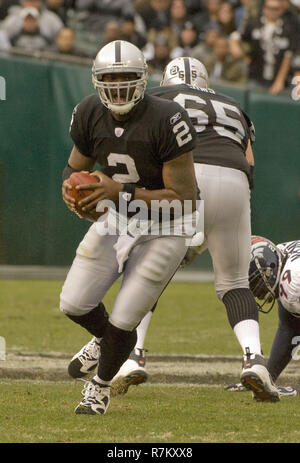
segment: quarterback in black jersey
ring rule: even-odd
[[[101,183],[77,187],[94,191],[80,203],[87,218],[94,211],[99,201],[108,200],[115,203],[126,201],[130,204],[135,200],[140,200],[150,209],[152,201],[189,202],[193,211],[196,207],[197,191],[192,151],[195,145],[196,133],[185,110],[177,103],[150,96],[144,96],[147,79],[147,68],[144,57],[140,50],[132,44],[124,41],[114,41],[103,47],[96,56],[93,67],[93,83],[99,94],[89,96],[77,105],[73,113],[70,130],[74,145],[64,172],[62,191],[64,201],[70,209],[74,210],[74,201],[69,194],[68,178],[73,171],[91,171],[97,161],[101,165],[101,171],[96,171]],[[175,272],[186,253],[191,234],[146,235],[99,233],[99,226],[110,219],[110,211],[92,225],[77,249],[76,255],[61,292],[60,308],[69,318],[89,331],[94,337],[91,342],[75,355],[69,366],[69,374],[74,377],[83,376],[98,365],[97,373],[85,387],[84,398],[75,409],[76,414],[104,414],[109,406],[111,381],[128,357],[136,342],[136,327],[144,316],[149,312]],[[120,274],[123,273],[123,281],[109,316],[101,300]]]
[[[177,102],[186,109],[197,133],[196,146],[193,150],[197,183],[204,201],[204,243],[197,248],[194,244],[187,252],[184,261],[188,262],[196,255],[208,249],[212,258],[215,276],[215,286],[218,297],[224,304],[227,311],[229,322],[242,348],[244,356],[244,365],[241,376],[241,381],[252,390],[256,399],[264,401],[279,401],[279,393],[272,381],[261,353],[257,305],[249,288],[248,273],[250,261],[251,230],[250,211],[250,190],[252,186],[252,170],[254,166],[254,159],[251,144],[254,140],[254,126],[235,101],[208,88],[208,79],[207,72],[203,64],[194,58],[182,57],[171,61],[166,67],[160,88],[149,89],[148,93]],[[143,345],[152,312],[148,312],[137,328],[138,340],[134,354],[125,362],[117,376],[122,375],[126,384],[130,384],[133,374],[145,374],[145,357],[137,354],[143,350]]]

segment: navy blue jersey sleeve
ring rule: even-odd
[[[162,162],[166,162],[176,158],[185,153],[193,150],[196,144],[196,133],[187,113],[179,104],[172,102],[172,105],[170,105],[171,111],[166,114],[160,122],[160,134],[158,142],[157,150],[159,158]]]

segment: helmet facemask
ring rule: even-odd
[[[284,257],[282,254],[271,241],[261,237],[252,237],[252,247],[251,252],[252,256],[249,271],[249,284],[251,291],[257,300],[258,309],[264,313],[269,313],[273,307],[278,296],[278,287],[281,273],[284,263]]]
[[[107,74],[111,75],[112,73],[101,74],[99,73],[93,72],[93,83],[98,92],[101,101],[103,105],[113,112],[121,115],[126,114],[140,101],[143,99],[147,81],[147,74],[135,73],[136,77],[132,80],[116,81],[107,81],[102,78]],[[129,76],[134,73],[128,73]]]
[[[269,313],[272,309],[275,303],[277,297],[279,276],[278,278],[278,282],[275,278],[275,283],[271,286],[269,282],[271,276],[273,271],[273,263],[270,264],[270,267],[266,266],[265,260],[259,257],[255,257],[254,261],[256,269],[249,274],[249,285],[252,292],[257,299],[262,302],[257,303],[260,311],[264,313]]]

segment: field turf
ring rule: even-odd
[[[74,414],[74,408],[80,399],[83,382],[63,382],[12,380],[1,378],[0,383],[0,443],[7,443],[174,443],[276,443],[300,442],[300,430],[299,397],[282,400],[277,404],[256,403],[249,392],[241,393],[227,393],[221,385],[209,387],[195,384],[148,384],[131,388],[125,396],[112,398],[111,405],[106,416],[78,416]],[[183,354],[240,355],[240,349],[229,325],[223,306],[216,298],[212,284],[192,284],[172,283],[164,293],[152,319],[145,346],[151,354]],[[58,303],[62,281],[9,281],[1,280],[0,285],[0,336],[5,336],[8,352],[56,352],[73,353],[91,337],[59,312]],[[263,350],[268,356],[277,323],[277,316],[275,308],[270,315],[261,315],[261,335]],[[119,285],[115,285],[104,299],[109,311]],[[6,361],[0,361],[1,367]]]

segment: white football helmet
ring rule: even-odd
[[[204,65],[198,60],[194,58],[188,57],[180,57],[174,59],[168,63],[164,70],[163,76],[160,85],[163,86],[174,85],[183,83],[201,88],[208,88],[208,74],[206,69]]]
[[[104,106],[113,112],[120,114],[127,114],[137,103],[143,99],[147,81],[147,65],[143,53],[134,45],[126,41],[116,40],[104,46],[98,53],[94,61],[92,69],[92,79],[94,87],[97,89],[100,99]],[[132,80],[126,80],[123,82],[116,81],[108,82],[103,80],[104,74],[119,74],[121,73],[136,74],[136,79]]]

